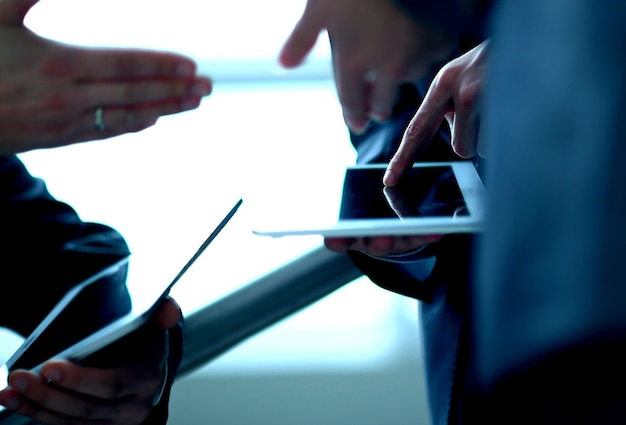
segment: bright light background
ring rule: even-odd
[[[172,292],[187,314],[269,272],[321,244],[321,237],[264,238],[252,235],[251,229],[265,218],[278,218],[301,193],[323,200],[310,214],[335,214],[345,167],[354,163],[354,153],[349,142],[331,76],[328,45],[323,34],[314,53],[302,69],[287,72],[278,67],[275,56],[305,5],[303,0],[226,0],[42,0],[28,16],[26,24],[41,35],[73,44],[164,49],[188,54],[198,62],[201,70],[216,79],[215,91],[197,110],[161,119],[154,127],[140,133],[122,136],[109,140],[20,155],[33,174],[45,179],[52,194],[74,206],[84,220],[106,223],[123,233],[133,252],[131,277],[150,285],[169,281],[239,197],[244,199],[242,209]],[[283,367],[306,364],[356,364],[381,361],[403,341],[406,349],[406,328],[416,337],[414,302],[393,295],[364,280],[347,287],[267,331],[216,362],[224,368]]]

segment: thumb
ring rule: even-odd
[[[173,298],[168,297],[160,304],[156,310],[152,319],[158,326],[160,329],[165,330],[172,328],[178,324],[183,318],[180,307]]]
[[[39,0],[0,0],[0,25],[7,25],[22,26],[25,16],[28,12]]]
[[[318,19],[315,18],[316,14],[311,8],[307,7],[304,13],[294,28],[281,49],[279,56],[279,63],[286,68],[293,68],[299,66],[310,52],[315,45],[319,35],[323,28]]]

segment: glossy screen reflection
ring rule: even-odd
[[[426,217],[468,216],[467,206],[451,166],[412,168],[395,188],[387,188],[381,183],[385,168],[367,168],[348,171],[345,176],[343,197],[340,210],[340,219],[368,219],[391,218],[401,219],[405,218]]]
[[[144,297],[133,296],[126,285],[128,268],[128,256],[76,286],[68,292],[28,338],[24,342],[7,362],[6,365],[9,371],[16,369],[32,369],[48,359],[57,355],[64,350],[119,319],[141,309],[141,304],[147,303]]]

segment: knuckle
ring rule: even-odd
[[[433,91],[447,93],[451,93],[455,89],[457,80],[454,74],[448,71],[445,66],[436,76],[433,81],[431,85],[430,91]]]
[[[420,129],[418,122],[414,118],[406,128],[404,134],[404,139],[413,139],[417,137],[419,133]]]

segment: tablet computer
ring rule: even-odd
[[[334,210],[334,216],[328,217],[315,214],[317,204],[329,201],[293,196],[293,202],[297,207],[292,208],[289,216],[283,214],[272,224],[260,224],[252,231],[257,235],[277,237],[293,235],[321,235],[325,237],[351,237],[417,235],[435,235],[451,233],[472,233],[481,231],[484,219],[483,204],[486,190],[472,161],[444,162],[416,163],[395,188],[386,188],[381,181],[388,164],[374,164],[349,167],[345,174],[341,200]]]
[[[8,374],[17,368],[38,371],[43,363],[53,358],[62,358],[79,362],[137,329],[147,322],[160,302],[169,295],[171,289],[205,250],[235,214],[242,202],[240,199],[226,215],[172,280],[147,285],[129,278],[129,256],[122,258],[69,290],[15,352],[2,366],[0,371],[1,389],[6,387]]]

